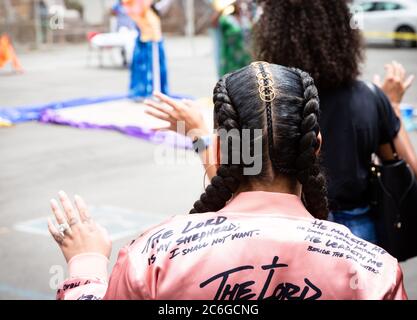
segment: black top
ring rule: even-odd
[[[330,206],[330,210],[349,210],[369,205],[368,188],[369,167],[372,154],[376,152],[379,146],[387,143],[398,134],[401,124],[385,94],[378,87],[375,94],[365,82],[357,81],[350,85],[339,89],[320,94],[321,116],[320,122],[323,139],[322,154],[323,164],[328,180],[328,187]],[[385,124],[383,110],[387,116],[388,128]]]

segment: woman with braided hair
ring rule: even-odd
[[[303,95],[305,103],[305,108],[302,112],[301,118],[296,119],[304,102],[298,101],[298,108],[293,109],[293,114],[288,114],[289,110],[282,108],[283,112],[287,113],[286,117],[291,117],[287,123],[275,123],[272,118],[279,115],[273,113],[271,104],[276,100],[265,102],[266,116],[259,117],[259,110],[248,110],[243,123],[239,121],[238,113],[234,108],[226,88],[226,81],[230,76],[226,76],[219,81],[214,92],[215,114],[215,122],[218,129],[229,130],[247,128],[267,128],[267,136],[263,137],[263,141],[268,144],[263,146],[263,150],[270,155],[262,157],[262,169],[260,176],[270,179],[276,175],[295,176],[303,186],[304,200],[308,209],[318,219],[327,219],[327,205],[325,179],[320,170],[315,152],[319,149],[319,130],[318,119],[319,105],[317,91],[312,78],[306,73],[299,70],[292,70],[301,79],[304,91]],[[206,192],[195,204],[191,213],[199,213],[221,210],[239,187],[248,188],[240,186],[240,182],[243,178],[241,165],[222,163]],[[266,82],[275,83],[270,73],[265,73],[262,62],[260,65],[259,75],[267,78]],[[242,184],[250,184],[253,176],[246,176]],[[243,77],[241,73],[235,73],[233,77]],[[229,145],[228,152],[233,152],[233,145]],[[263,92],[259,98],[265,100]],[[243,95],[243,99],[251,100]],[[274,132],[279,135],[274,138]],[[300,139],[299,148],[293,148],[298,145]],[[230,154],[228,160],[233,160]],[[225,185],[226,179],[230,185]],[[235,89],[242,90],[242,86]],[[254,150],[250,150],[251,155]]]
[[[215,176],[188,215],[175,216],[145,232],[138,238],[122,249],[109,281],[107,279],[107,266],[111,245],[104,230],[93,221],[82,198],[75,196],[76,211],[65,193],[59,193],[64,214],[54,199],[51,203],[58,225],[49,222],[49,230],[59,245],[69,265],[69,277],[58,290],[57,299],[185,299],[210,300],[275,299],[279,300],[354,299],[403,299],[407,297],[403,287],[402,272],[396,260],[380,248],[356,237],[346,227],[324,220],[327,216],[326,186],[318,161],[321,144],[318,92],[311,77],[303,71],[257,61],[249,66],[225,76],[217,83],[214,92],[217,162]],[[171,113],[180,112],[180,106],[165,98],[174,108]]]

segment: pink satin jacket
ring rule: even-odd
[[[346,227],[330,222],[315,219],[307,212],[300,199],[296,195],[261,192],[249,192],[240,194],[218,213],[176,216],[144,233],[137,239],[121,250],[109,280],[107,273],[108,258],[97,254],[85,254],[74,257],[69,263],[70,278],[63,283],[57,293],[57,299],[196,299],[201,300],[284,299],[407,299],[402,280],[402,272],[396,259],[379,247],[354,236]]]

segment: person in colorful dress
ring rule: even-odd
[[[219,76],[235,71],[249,64],[252,60],[250,49],[250,44],[251,24],[252,26],[251,18],[247,3],[242,0],[237,1],[214,1],[213,6],[217,12],[213,19],[213,24],[215,40],[215,50],[219,50],[216,54],[216,61],[218,68],[218,72]]]
[[[141,99],[151,96],[154,91],[159,91],[164,93],[168,93],[168,80],[166,59],[161,27],[161,21],[157,10],[165,10],[170,4],[172,0],[160,1],[156,3],[151,0],[122,0],[123,5],[126,9],[127,13],[136,24],[139,33],[133,55],[133,60],[131,64],[130,96],[134,99]],[[158,7],[159,2],[161,3]]]

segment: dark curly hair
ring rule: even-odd
[[[246,186],[252,182],[267,182],[279,177],[286,177],[295,184],[298,180],[302,186],[302,197],[308,211],[316,218],[326,219],[328,214],[326,179],[322,173],[316,153],[319,147],[318,136],[320,131],[318,122],[319,114],[319,105],[318,92],[310,75],[298,69],[269,64],[258,63],[224,76],[217,84],[214,90],[214,121],[216,129],[235,133],[242,143],[243,129],[251,131],[249,149],[250,154],[262,159],[262,167],[258,175],[244,175],[245,164],[242,155],[243,143],[235,144],[233,135],[224,136],[219,135],[222,152],[222,162],[215,176],[190,213],[216,212],[223,208],[241,186]],[[262,152],[256,155],[255,141],[262,141]],[[260,130],[262,139],[254,133],[256,129]],[[259,91],[262,85],[269,91]],[[262,100],[260,92],[264,95]],[[268,99],[273,95],[274,99]]]
[[[320,91],[338,88],[355,80],[360,74],[360,65],[363,60],[363,40],[359,30],[351,27],[351,15],[348,5],[352,0],[257,0],[263,9],[263,13],[254,28],[255,38],[255,55],[257,59],[291,67],[296,67],[310,73]]]

